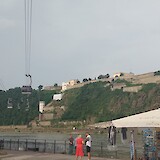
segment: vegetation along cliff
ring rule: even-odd
[[[150,110],[155,109],[160,107],[160,84],[152,83],[147,84],[143,84],[140,90],[136,92],[130,92],[124,91],[124,87],[134,87],[135,85],[128,82],[124,80],[119,80],[110,83],[108,82],[96,82],[87,84],[82,87],[68,90],[65,91],[62,100],[53,102],[52,98],[53,94],[59,92],[55,90],[50,91],[40,90],[34,90],[30,96],[22,95],[20,88],[16,88],[5,91],[0,91],[0,125],[8,125],[29,124],[30,121],[35,119],[39,114],[38,110],[38,106],[39,100],[44,100],[46,104],[49,104],[55,106],[62,106],[65,108],[63,114],[55,120],[53,117],[52,123],[56,122],[65,121],[84,121],[88,123],[86,124],[97,122],[107,121],[118,118]],[[122,87],[117,89],[113,86],[116,84],[118,86],[123,83]],[[52,113],[56,115],[55,110],[51,110]]]

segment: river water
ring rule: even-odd
[[[13,132],[8,133],[6,132],[0,132],[0,139],[7,139],[18,140],[16,139],[22,140],[31,139],[29,140],[35,139],[40,140],[55,141],[53,140],[60,141],[68,141],[68,139],[70,135],[70,133],[62,133],[58,132],[46,133],[23,133],[19,132],[21,133]],[[107,144],[107,134],[105,133],[101,134],[97,134],[93,133],[95,134],[91,134],[93,142],[95,143],[100,142],[98,143],[102,142],[106,142]],[[75,133],[73,133],[73,138],[76,138],[77,136],[77,134]],[[85,134],[82,134],[82,137],[85,138]]]

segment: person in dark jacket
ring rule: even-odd
[[[70,135],[69,142],[69,154],[73,155],[71,154],[73,154],[74,142],[74,137],[73,139],[72,135]]]

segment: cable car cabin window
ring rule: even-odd
[[[31,86],[24,86],[21,88],[22,94],[31,94],[32,90]]]
[[[10,109],[14,108],[12,107],[14,106],[9,106],[8,104],[7,108]]]

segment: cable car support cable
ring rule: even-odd
[[[32,19],[32,0],[24,0],[25,16],[25,71],[26,81],[27,85],[23,86],[22,89],[22,94],[31,94],[32,88],[31,89],[32,82],[32,78],[30,72],[30,65],[31,49],[31,35]]]

